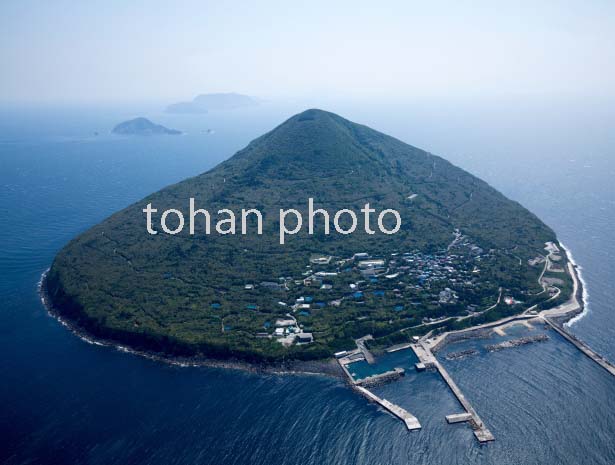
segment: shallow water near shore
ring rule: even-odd
[[[469,463],[492,464],[606,464],[615,462],[615,379],[554,332],[537,325],[533,331],[519,325],[506,330],[507,336],[460,342],[441,349],[439,358],[497,439],[494,443],[479,446],[467,424],[448,425],[443,417],[462,409],[437,373],[412,371],[410,353],[405,377],[373,391],[411,411],[423,425],[423,430],[409,433],[401,422],[352,391],[341,380],[324,377],[261,374],[215,368],[173,366],[82,341],[46,314],[37,292],[37,282],[57,252],[69,239],[121,208],[166,185],[206,170],[301,108],[269,107],[193,118],[146,113],[163,124],[188,131],[179,138],[119,138],[105,135],[103,129],[126,118],[128,109],[48,109],[44,111],[0,111],[0,211],[4,225],[0,230],[0,402],[0,463],[87,463],[336,464]],[[563,143],[554,135],[522,143],[494,122],[482,121],[478,129],[454,119],[441,121],[436,132],[418,109],[406,112],[340,106],[330,109],[441,155],[482,178],[527,207],[554,228],[582,268],[589,295],[589,312],[570,329],[613,362],[615,317],[610,302],[615,272],[615,196],[611,180],[615,172],[615,141],[600,136]],[[549,334],[549,341],[487,353],[483,346],[509,338],[543,333]],[[475,347],[479,354],[449,361],[443,355]],[[391,354],[395,365],[407,351]],[[203,127],[215,129],[214,135],[203,133]],[[511,160],[508,151],[520,156]]]

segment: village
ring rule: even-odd
[[[244,290],[249,293],[267,293],[280,298],[274,305],[286,312],[272,322],[266,322],[262,330],[257,333],[257,337],[274,339],[286,346],[312,343],[317,336],[313,329],[315,316],[338,311],[339,307],[356,309],[360,314],[351,312],[349,318],[364,320],[378,312],[393,323],[393,317],[398,323],[406,321],[408,326],[432,325],[453,317],[468,317],[480,314],[486,310],[474,302],[486,286],[481,279],[481,264],[493,258],[493,251],[485,251],[457,231],[449,247],[431,254],[419,252],[394,252],[384,256],[377,256],[364,252],[358,252],[347,258],[342,258],[324,254],[312,254],[301,276],[293,277],[281,277],[276,280],[245,284]],[[486,289],[494,305],[502,299],[508,306],[522,303],[511,296],[497,296],[497,289]]]

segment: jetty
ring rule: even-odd
[[[401,419],[405,424],[408,430],[412,431],[421,429],[421,425],[417,418],[412,415],[412,414],[401,407],[377,396],[375,394],[361,386],[356,386],[355,388],[370,401],[378,404],[395,416]]]
[[[461,390],[456,384],[443,366],[436,358],[428,347],[420,343],[411,345],[421,364],[435,368],[449,387],[465,411],[465,414],[454,414],[446,417],[449,423],[468,422],[472,428],[475,436],[480,443],[490,442],[495,440],[494,436],[485,425],[479,416]]]
[[[472,428],[475,436],[480,443],[490,442],[495,440],[493,435],[484,424],[470,403],[442,365],[436,360],[436,367],[442,377],[467,413],[467,420]]]
[[[586,344],[548,318],[543,316],[542,320],[559,334],[576,347],[584,354],[612,375],[615,376],[615,366],[605,358],[594,351]]]

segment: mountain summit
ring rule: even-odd
[[[322,110],[311,109],[294,116],[208,172],[165,188],[122,210],[73,240],[57,254],[46,281],[48,294],[58,312],[95,336],[167,354],[269,360],[288,358],[321,358],[353,345],[352,339],[369,333],[382,342],[399,342],[441,326],[477,323],[520,311],[519,307],[502,303],[502,293],[511,296],[513,302],[540,303],[544,297],[538,284],[540,258],[546,241],[556,242],[555,233],[532,214],[474,176],[440,158],[377,131]],[[279,209],[297,209],[307,222],[309,197],[314,199],[314,208],[325,209],[331,218],[340,209],[360,210],[367,202],[376,212],[388,209],[398,210],[403,223],[396,234],[368,233],[361,225],[353,234],[326,233],[324,215],[315,215],[313,235],[304,228],[281,245],[278,241]],[[149,203],[157,209],[152,222],[159,227],[163,210],[178,209],[188,218],[191,197],[197,207],[215,213],[224,208],[237,213],[244,209],[258,209],[263,215],[263,235],[257,235],[255,221],[248,221],[249,234],[206,234],[203,215],[191,235],[187,226],[176,235],[146,233],[144,209]],[[348,228],[348,214],[339,222]],[[370,219],[375,227],[377,213]]]

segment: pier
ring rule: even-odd
[[[543,321],[568,341],[580,350],[584,354],[603,368],[612,375],[615,376],[615,366],[603,357],[595,352],[588,346],[573,335],[546,317],[542,317]]]
[[[463,414],[455,414],[447,416],[448,423],[455,423],[464,421],[468,421],[473,430],[475,436],[480,443],[490,442],[495,440],[493,435],[484,424],[470,403],[445,369],[433,354],[429,348],[420,343],[418,344],[413,344],[412,348],[422,364],[436,368],[459,402],[467,413]]]
[[[496,440],[492,434],[487,428],[482,421],[470,403],[442,365],[436,360],[435,365],[441,375],[468,415],[468,420],[473,430],[475,436],[480,443],[490,442]]]
[[[396,379],[404,374],[404,369],[398,368],[358,380],[353,378],[347,366],[358,360],[367,360],[366,353],[372,356],[363,344],[364,338],[356,340],[357,349],[347,353],[345,356],[338,358],[338,362],[346,375],[352,387],[369,400],[379,405],[395,416],[402,420],[410,431],[420,429],[421,425],[417,418],[405,409],[385,399],[379,397],[365,387]],[[412,348],[418,359],[417,369],[433,368],[437,370],[466,412],[457,413],[446,416],[446,420],[449,424],[464,422],[469,423],[477,440],[481,443],[486,443],[495,440],[494,436],[485,425],[470,403],[445,369],[434,355],[428,345],[423,342],[413,344],[394,346],[391,351]]]
[[[360,386],[356,386],[356,389],[369,400],[380,405],[382,407],[400,419],[404,422],[408,430],[412,431],[420,429],[421,425],[417,418],[401,407],[377,396],[370,391]]]

